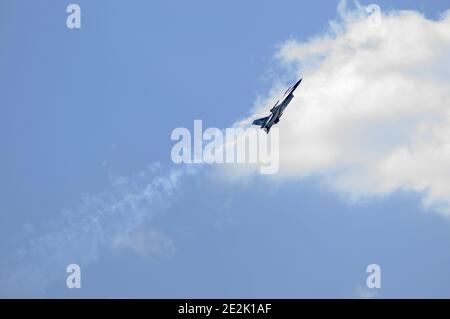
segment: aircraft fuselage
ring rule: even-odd
[[[261,127],[266,130],[267,134],[269,132],[271,127],[275,124],[278,123],[284,111],[290,102],[293,98],[294,97],[292,93],[289,93],[280,104],[277,104],[272,108],[270,117],[269,118],[266,123]]]
[[[293,93],[299,85],[303,79],[301,79],[292,86],[288,88],[281,99],[277,101],[270,111],[272,113],[268,116],[253,121],[252,125],[258,125],[268,133],[273,125],[278,123],[284,111],[293,98],[294,97]]]

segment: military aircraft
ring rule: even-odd
[[[266,131],[267,135],[273,125],[278,123],[285,109],[293,98],[294,97],[293,93],[299,85],[303,79],[301,79],[292,86],[288,88],[281,99],[277,101],[270,111],[272,113],[268,116],[253,121],[252,125],[257,125]]]

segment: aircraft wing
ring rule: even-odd
[[[275,106],[269,111],[272,113],[276,113],[277,111],[281,106],[281,104]]]
[[[261,119],[254,120],[252,124],[255,125],[261,126],[264,125],[269,118],[271,116],[266,116],[268,117],[259,118]]]

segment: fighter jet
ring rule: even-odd
[[[272,113],[268,116],[253,121],[252,125],[257,125],[266,131],[267,135],[273,125],[278,123],[285,109],[293,98],[294,97],[293,93],[299,85],[303,79],[301,79],[292,86],[288,88],[281,99],[277,101],[270,111]]]

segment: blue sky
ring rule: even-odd
[[[376,263],[382,267],[382,286],[375,297],[450,297],[450,225],[447,218],[423,208],[420,193],[399,191],[356,203],[350,202],[326,187],[313,176],[273,182],[273,177],[255,176],[243,183],[222,182],[208,167],[179,178],[175,186],[156,185],[156,203],[145,203],[134,213],[105,217],[104,237],[98,239],[92,230],[83,238],[81,211],[96,216],[96,206],[85,198],[115,203],[123,194],[140,187],[156,176],[168,176],[175,167],[170,158],[170,132],[177,127],[192,128],[194,119],[202,119],[205,126],[224,128],[249,115],[257,97],[263,95],[287,72],[274,56],[281,44],[290,39],[305,41],[325,31],[329,20],[336,19],[338,2],[263,1],[253,2],[231,1],[76,1],[82,9],[82,29],[72,31],[65,26],[67,1],[6,1],[0,2],[0,89],[0,147],[2,154],[0,169],[0,190],[2,197],[0,216],[0,296],[95,297],[359,297],[358,290],[365,287],[367,264]],[[450,1],[376,1],[382,9],[413,9],[434,20],[450,6]],[[112,231],[123,235],[144,234],[144,252],[108,244]],[[65,285],[65,265],[74,262],[82,267],[82,288],[69,290]],[[54,240],[67,228],[76,234],[57,245]],[[155,163],[161,164],[146,175],[140,180],[139,174]],[[51,247],[31,254],[43,242]],[[72,210],[69,220],[63,213]],[[55,257],[47,258],[46,250]]]

